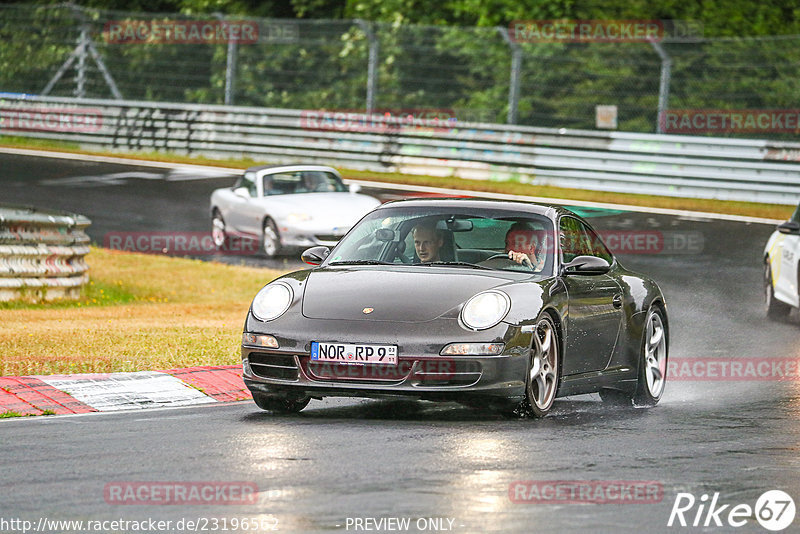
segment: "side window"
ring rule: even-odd
[[[794,222],[796,222],[800,223],[800,205],[798,205],[790,220]]]
[[[610,263],[613,261],[613,256],[596,233],[589,227],[577,219],[567,216],[562,218],[559,224],[559,236],[563,257],[563,262],[567,263],[576,257],[582,255],[589,255],[599,257],[604,259]]]
[[[247,188],[250,197],[255,197],[257,193],[255,178],[255,174],[251,172],[245,172],[236,182],[233,187],[233,189],[243,188],[241,187]]]
[[[562,254],[562,260],[565,264],[571,261],[576,257],[582,255],[592,255],[592,247],[589,238],[584,231],[583,225],[577,219],[566,216],[561,218],[559,225],[559,237]]]

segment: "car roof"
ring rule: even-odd
[[[331,172],[339,176],[338,170],[328,166],[309,164],[289,164],[287,165],[265,165],[250,167],[244,172],[254,172],[264,174],[270,174],[282,172],[309,171],[318,171]]]
[[[398,200],[387,202],[376,208],[377,210],[395,207],[432,207],[478,209],[494,209],[523,212],[541,215],[554,219],[561,215],[578,216],[571,211],[561,206],[515,200],[501,200],[470,198],[445,198],[422,198]]]

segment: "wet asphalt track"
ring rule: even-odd
[[[650,410],[608,408],[594,395],[557,400],[553,414],[544,420],[507,420],[454,405],[401,401],[336,400],[314,401],[298,417],[267,416],[250,403],[173,410],[0,421],[0,532],[15,532],[1,519],[172,520],[174,533],[177,521],[202,518],[262,518],[264,528],[246,530],[292,532],[356,531],[353,519],[410,518],[409,532],[418,532],[419,518],[437,518],[454,532],[767,532],[751,517],[742,528],[666,527],[677,493],[719,494],[719,504],[753,504],[766,490],[783,489],[800,502],[800,381],[669,381],[660,406]],[[590,220],[599,230],[662,231],[678,249],[671,253],[619,255],[625,266],[651,274],[660,284],[668,300],[671,328],[670,358],[800,358],[800,321],[794,314],[783,324],[765,321],[761,307],[761,250],[772,228],[762,225],[628,213],[598,213]],[[208,198],[212,189],[232,183],[230,177],[186,181],[154,168],[0,155],[0,202],[66,209],[91,217],[90,237],[101,243],[106,232],[149,231],[200,231],[208,229]],[[235,506],[120,506],[104,501],[103,486],[113,481],[252,481],[259,487],[259,504]],[[519,480],[648,480],[662,485],[664,498],[653,504],[514,504],[509,498],[509,485]],[[264,259],[229,257],[222,260],[268,265]],[[696,504],[685,516],[691,524],[698,509]],[[694,240],[691,248],[679,247],[686,238]],[[799,518],[785,532],[798,531]],[[289,259],[270,266],[296,265]]]

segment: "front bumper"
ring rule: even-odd
[[[274,396],[311,397],[338,396],[366,397],[405,396],[429,400],[465,400],[480,398],[506,403],[516,403],[524,398],[531,334],[521,332],[519,327],[502,324],[483,332],[469,332],[458,326],[457,320],[439,318],[434,323],[404,324],[362,321],[303,320],[295,333],[259,331],[255,333],[274,335],[281,348],[266,348],[243,344],[242,353],[245,385],[251,390]],[[392,344],[398,345],[398,366],[366,364],[337,364],[310,361],[310,341]],[[494,356],[440,356],[441,349],[452,342],[504,342],[502,354]],[[250,317],[247,326],[268,327]]]

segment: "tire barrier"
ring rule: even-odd
[[[88,268],[85,257],[89,252],[89,238],[84,230],[92,223],[89,219],[81,215],[32,208],[0,205],[0,301],[22,300],[35,301],[48,301],[58,299],[78,299],[82,289],[89,281]]]

